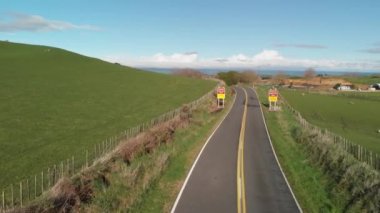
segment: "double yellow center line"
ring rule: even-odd
[[[247,110],[248,96],[246,91],[243,87],[243,90],[245,94],[245,103],[240,134],[239,141],[238,149],[237,170],[237,203],[238,213],[246,213],[246,209],[245,190],[244,169],[244,150],[245,132],[246,118]]]

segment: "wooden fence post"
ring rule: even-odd
[[[50,174],[50,169],[49,167],[47,171],[47,175],[48,187],[52,186],[51,185]]]
[[[58,178],[57,177],[57,167],[55,163],[53,170],[53,184],[55,184],[56,183]]]
[[[69,172],[70,166],[69,165],[69,161],[70,160],[66,159],[66,166],[64,163],[64,175],[69,177],[70,176]],[[65,163],[65,161],[62,162]]]
[[[88,168],[88,150],[86,150],[86,168]]]
[[[43,193],[44,189],[44,174],[42,170],[41,175],[41,195]]]
[[[23,193],[22,180],[20,183],[20,206],[23,207]]]
[[[26,183],[27,187],[27,196],[29,202],[30,200],[30,193],[29,182],[29,178],[28,178]]]
[[[103,140],[102,145],[102,154],[106,153],[105,152],[105,144]]]
[[[64,174],[64,165],[62,161],[61,162],[61,176],[59,177],[63,178]]]
[[[5,212],[5,193],[3,189],[2,194],[2,211]]]
[[[75,167],[74,160],[74,156],[71,157],[72,165],[72,169],[74,175],[75,173]]]
[[[34,180],[34,198],[38,197],[37,196],[37,175],[35,175]]]
[[[13,210],[14,204],[14,197],[13,184],[11,184],[11,206]]]

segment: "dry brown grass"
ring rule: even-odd
[[[150,153],[158,146],[162,143],[167,143],[171,141],[173,137],[174,133],[177,128],[183,128],[187,126],[190,120],[191,116],[191,111],[188,106],[184,106],[181,110],[180,115],[176,117],[171,120],[161,124],[156,125],[145,132],[140,134],[136,137],[132,139],[120,144],[117,148],[117,152],[128,165],[135,157],[140,155],[144,153]]]
[[[57,183],[49,192],[49,196],[52,203],[53,203],[54,209],[55,210],[59,212],[72,212],[74,209],[79,203],[79,198],[77,194],[76,189],[72,182],[69,178],[61,178]]]

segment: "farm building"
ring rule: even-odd
[[[377,90],[380,90],[380,83],[375,83],[377,84],[374,84],[370,87],[375,89]]]
[[[351,86],[347,85],[340,85],[342,86],[338,86],[337,89],[337,90],[344,91],[351,90],[352,89]]]

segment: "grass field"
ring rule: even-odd
[[[367,76],[349,77],[345,77],[345,80],[349,81],[355,84],[362,84],[369,85],[377,83],[380,83],[380,74],[375,74],[377,75]]]
[[[128,128],[134,126],[198,98],[213,88],[217,84],[209,81],[191,79],[148,72],[109,63],[96,59],[87,57],[52,47],[24,45],[6,42],[0,42],[0,147],[0,188],[21,179],[26,176],[33,175],[45,168],[79,153],[95,144],[115,135]]]
[[[377,132],[380,130],[380,93],[356,93],[352,92],[348,93],[341,93],[337,95],[333,95],[309,93],[301,91],[285,90],[281,90],[281,93],[289,103],[305,117],[310,122],[323,128],[326,128],[350,140],[355,143],[360,144],[380,154],[380,133]]]

